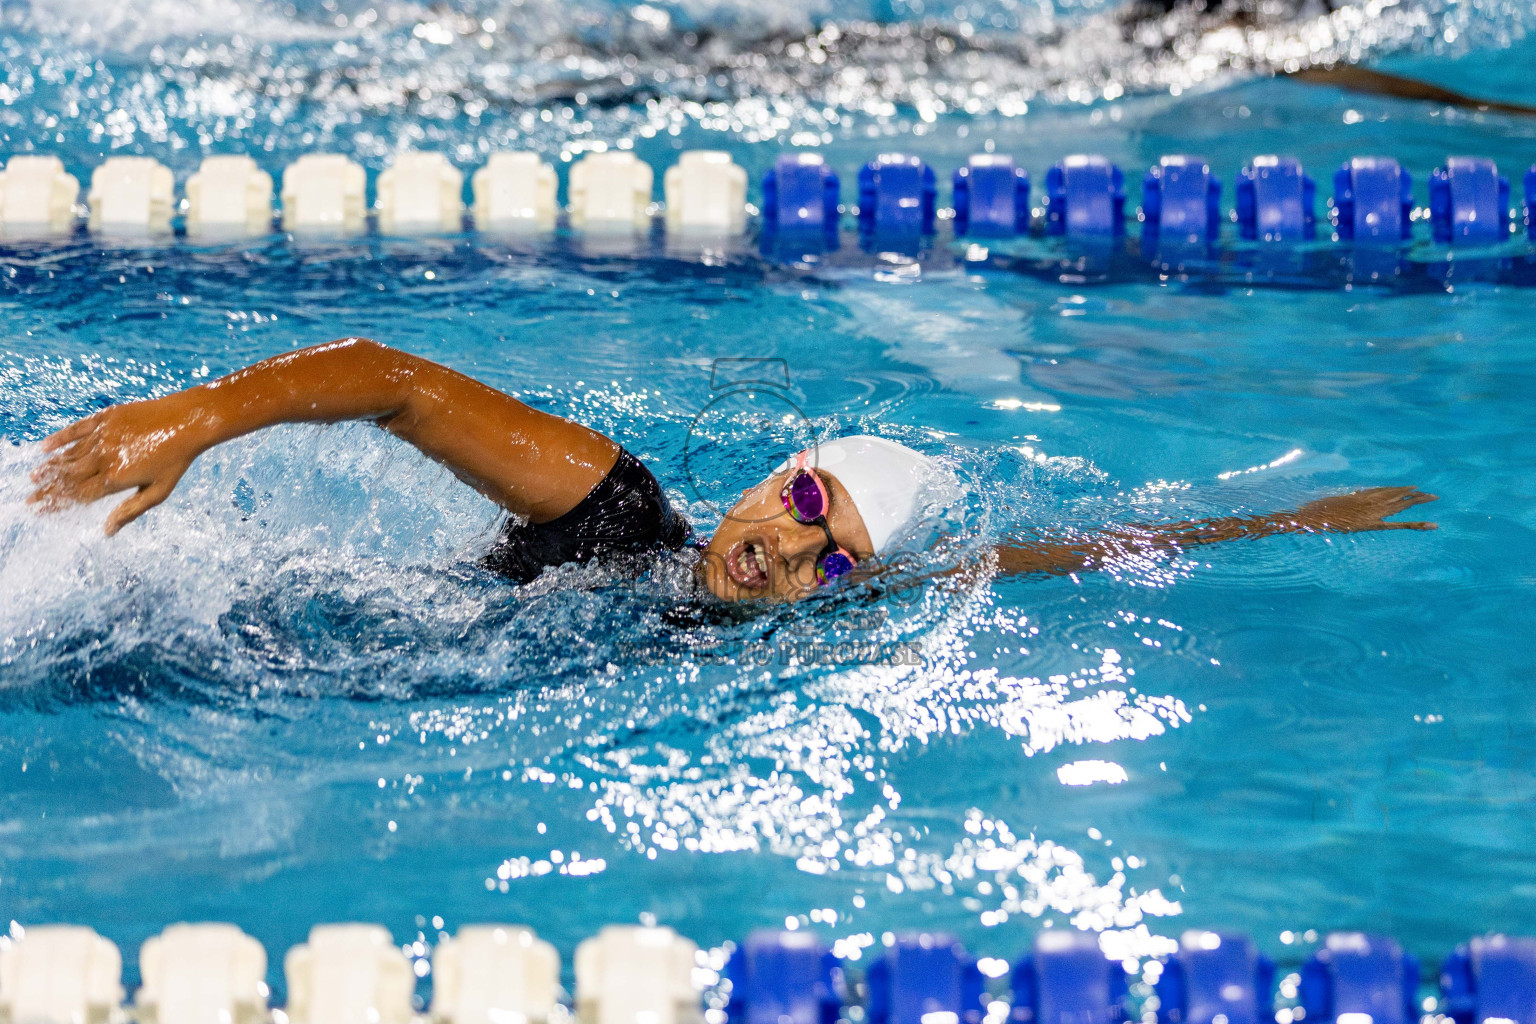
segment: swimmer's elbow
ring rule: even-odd
[[[437,405],[423,370],[436,364],[367,337],[347,336],[312,350],[315,354],[330,353],[326,366],[331,383],[345,389],[359,409],[339,418],[350,418],[365,409],[369,410],[367,415],[382,427],[398,434],[405,423],[431,418]]]
[[[355,385],[397,385],[408,383],[418,365],[423,362],[420,358],[372,339],[359,336],[347,336],[306,351],[306,353],[327,356],[334,366],[349,376]]]
[[[411,370],[423,360],[406,352],[370,338],[358,336],[349,336],[337,340],[328,347],[345,352],[360,363],[374,367],[384,373],[395,375]]]
[[[379,413],[374,418],[380,426],[410,440],[438,427],[456,411],[472,408],[483,399],[484,387],[471,379],[433,361],[366,338],[345,339],[356,351],[356,379],[375,395]]]
[[[349,352],[355,356],[374,360],[402,356],[403,352],[370,338],[358,336],[346,336],[333,343],[334,348]]]
[[[457,393],[455,376],[444,372],[437,365],[403,353],[396,353],[404,358],[392,363],[386,373],[393,411],[379,420],[380,426],[414,443],[431,431],[438,430],[457,404],[462,404],[463,396]],[[396,351],[383,347],[388,352]]]
[[[366,337],[350,337],[339,341],[353,354],[359,374],[371,376],[378,386],[389,392],[397,403],[395,414],[409,410],[419,413],[427,412],[425,399],[430,399],[430,388],[424,384],[422,370],[435,364],[404,351]]]

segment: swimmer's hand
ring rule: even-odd
[[[30,476],[37,488],[27,501],[47,512],[90,502],[131,488],[136,491],[111,512],[104,527],[108,537],[167,498],[193,461],[207,448],[209,432],[206,414],[177,394],[158,399],[134,402],[105,409],[57,431],[42,442],[43,450],[51,454]]]
[[[1386,517],[1400,513],[1411,507],[1437,500],[1437,496],[1420,491],[1415,488],[1399,486],[1371,488],[1317,500],[1302,506],[1292,515],[1299,532],[1359,532],[1383,530],[1433,530],[1438,528],[1437,523],[1421,521],[1386,522]]]

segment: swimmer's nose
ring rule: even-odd
[[[775,536],[769,538],[770,552],[776,559],[789,564],[808,555],[813,540],[808,534],[808,528],[797,522],[776,532]]]
[[[769,552],[774,564],[779,567],[785,578],[802,588],[806,587],[807,575],[814,580],[814,573],[808,564],[820,551],[825,542],[825,536],[818,527],[796,522],[778,531],[769,540]]]

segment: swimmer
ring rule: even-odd
[[[47,511],[132,490],[105,520],[109,537],[166,499],[198,456],[225,441],[280,423],[369,420],[412,445],[513,515],[483,564],[518,583],[530,581],[547,568],[573,562],[643,559],[655,552],[700,546],[699,580],[721,600],[795,600],[850,574],[870,571],[892,553],[918,511],[918,495],[935,471],[934,461],[896,442],[869,436],[843,437],[799,454],[742,495],[706,544],[694,540],[692,527],[671,505],[654,476],[619,444],[593,429],[539,410],[447,367],[365,339],[349,338],[269,358],[221,379],[159,398],[112,406],[59,430],[42,443],[48,457],[31,475],[37,488],[28,501]],[[996,547],[996,566],[1003,573],[1057,575],[1095,569],[1128,557],[1221,541],[1293,533],[1435,529],[1433,522],[1385,522],[1385,518],[1435,498],[1409,487],[1377,487],[1313,501],[1291,513],[1131,526],[1080,538],[1019,540]]]

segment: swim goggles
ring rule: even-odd
[[[819,585],[824,586],[851,572],[857,562],[852,554],[837,544],[825,519],[830,506],[830,496],[824,483],[816,473],[804,467],[807,453],[801,453],[796,459],[797,467],[781,490],[781,502],[791,517],[803,524],[820,526],[826,537],[826,543],[814,564]]]

